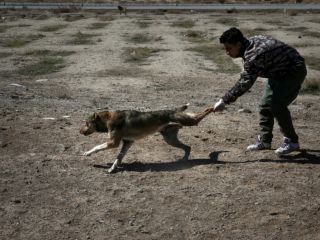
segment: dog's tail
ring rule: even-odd
[[[176,109],[177,112],[182,112],[186,110],[190,104],[191,103],[188,103]]]

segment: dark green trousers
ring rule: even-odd
[[[260,133],[261,141],[265,143],[271,143],[273,136],[272,132],[274,124],[274,119],[276,119],[280,127],[281,132],[285,137],[290,138],[293,142],[298,143],[298,136],[295,131],[293,125],[290,112],[288,106],[297,96],[307,73],[305,65],[299,67],[296,71],[290,73],[284,76],[280,79],[268,79],[264,89],[259,108],[260,112]]]

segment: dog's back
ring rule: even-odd
[[[117,117],[117,127],[132,127],[137,128],[141,127],[143,128],[149,126],[147,125],[152,125],[156,126],[170,123],[171,122],[176,123],[180,123],[181,125],[190,126],[190,119],[193,118],[193,114],[186,113],[182,112],[187,109],[188,104],[183,106],[172,110],[163,110],[143,112],[138,111],[134,110],[130,110],[116,111]]]

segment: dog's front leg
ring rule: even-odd
[[[103,144],[95,146],[95,147],[88,151],[84,152],[83,156],[84,154],[84,156],[88,156],[92,154],[93,153],[100,152],[98,151],[104,150],[108,148],[108,143],[103,143]]]
[[[112,166],[108,171],[110,173],[114,172],[118,165],[120,165],[122,160],[131,146],[132,146],[133,142],[134,141],[123,140],[123,144],[121,149],[115,161]]]

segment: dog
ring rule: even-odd
[[[123,6],[118,5],[118,9],[121,16],[122,13],[124,13],[125,16],[127,13],[127,8]]]
[[[108,138],[107,142],[96,146],[88,151],[84,152],[83,156],[87,156],[105,149],[117,148],[121,142],[123,143],[122,147],[117,157],[112,166],[108,171],[109,173],[113,173],[120,164],[127,152],[134,142],[136,140],[141,139],[156,132],[160,132],[166,142],[170,145],[184,150],[185,153],[182,159],[187,160],[190,154],[191,148],[179,141],[177,135],[179,130],[184,126],[195,126],[204,118],[213,111],[213,108],[207,108],[202,112],[197,114],[193,113],[184,112],[187,108],[189,104],[183,106],[172,110],[163,110],[143,112],[133,110],[113,111],[103,111],[92,114],[86,121],[85,125],[80,129],[80,133],[86,136],[95,132],[108,133]]]

